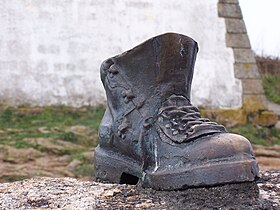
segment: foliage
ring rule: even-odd
[[[280,104],[280,58],[278,57],[272,57],[256,56],[256,61],[261,74],[262,80],[263,85],[266,97],[270,100],[276,103]]]
[[[266,74],[267,75],[263,75],[262,78],[263,85],[266,97],[271,101],[276,102],[274,103],[280,104],[280,75],[276,75]]]

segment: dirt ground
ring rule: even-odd
[[[15,181],[38,176],[55,177],[72,177],[84,180],[93,180],[92,173],[93,175],[93,163],[92,159],[94,152],[94,148],[88,148],[68,142],[56,140],[55,142],[47,138],[30,138],[24,140],[28,142],[45,148],[43,151],[35,148],[16,148],[6,145],[0,145],[0,183]],[[280,146],[276,146],[266,147],[258,145],[254,145],[254,150],[261,170],[270,169],[280,169]],[[63,151],[72,149],[73,151],[77,150],[77,155],[73,154],[64,154]],[[83,149],[83,153],[79,151],[79,148]]]
[[[97,130],[105,109],[101,107],[97,108],[87,107],[80,108],[62,107],[34,107],[8,108],[0,111],[0,182],[11,182],[39,176],[44,177],[72,177],[87,180],[92,180],[93,168],[93,159],[94,149],[98,142],[97,138],[98,134]],[[280,145],[269,146],[253,145],[255,154],[257,158],[261,170],[268,169],[280,169]]]

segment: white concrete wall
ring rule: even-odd
[[[106,99],[99,75],[99,67],[102,61],[109,57],[113,56],[129,49],[151,37],[166,32],[177,32],[190,36],[199,42],[200,49],[197,60],[192,91],[192,100],[195,105],[215,107],[232,108],[240,106],[242,93],[240,81],[234,78],[233,62],[234,64],[232,49],[225,46],[225,24],[223,19],[217,17],[217,0],[82,0],[0,0],[0,103],[6,103],[13,105],[28,103],[34,105],[66,104],[75,106],[88,105],[95,105],[104,103]]]

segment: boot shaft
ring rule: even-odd
[[[192,39],[186,36],[178,34],[168,33],[153,38],[122,54],[109,59],[104,62],[101,67],[101,78],[106,91],[109,106],[112,112],[124,115],[132,109],[137,108],[141,111],[144,110],[142,115],[146,115],[145,109],[140,110],[143,105],[148,104],[153,111],[161,106],[162,101],[163,101],[173,94],[181,95],[185,97],[190,101],[190,96],[191,86],[195,61],[198,48],[197,43]]]

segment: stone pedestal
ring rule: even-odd
[[[263,209],[280,209],[280,171],[263,171],[261,179],[256,183],[245,183],[206,188],[197,188],[180,191],[159,191],[139,189],[138,187],[131,185],[103,184],[94,182],[86,182],[71,178],[37,178],[11,183],[6,183],[0,184],[0,205],[1,209],[41,209],[45,208],[58,209],[154,209],[219,209],[223,210],[230,209],[244,209],[248,210]]]

